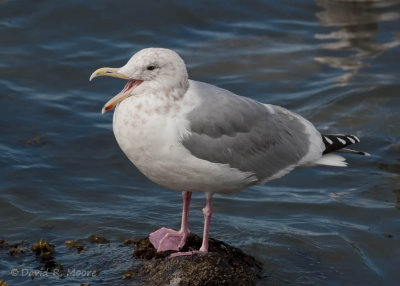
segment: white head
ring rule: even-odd
[[[175,52],[169,49],[157,48],[147,48],[135,53],[124,66],[120,68],[101,68],[97,70],[91,75],[90,80],[99,76],[110,76],[128,80],[123,90],[106,103],[101,111],[103,113],[111,109],[123,100],[133,95],[138,95],[150,92],[162,92],[167,95],[173,92],[177,96],[182,96],[188,88],[188,76],[185,64],[181,57]]]

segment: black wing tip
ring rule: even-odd
[[[343,149],[346,147],[350,145],[355,144],[360,142],[360,140],[357,136],[348,134],[321,134],[323,142],[325,146],[325,151],[322,153],[325,154],[330,153],[336,151],[340,151],[345,152],[362,155],[366,156],[370,156],[370,154],[365,152],[358,151],[349,149]]]
[[[371,156],[371,154],[366,152],[355,150],[350,149],[346,148],[342,148],[342,149],[337,150],[338,152],[347,153],[356,154],[366,156]]]

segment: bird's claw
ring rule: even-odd
[[[164,227],[154,232],[149,235],[149,239],[154,247],[158,252],[162,251],[173,250],[177,251],[181,249],[185,245],[187,236],[190,230],[182,231],[178,231],[170,229]]]

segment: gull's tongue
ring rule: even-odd
[[[124,87],[123,90],[116,95],[111,99],[103,106],[102,113],[103,114],[107,111],[111,110],[113,108],[120,102],[126,98],[130,96],[130,90],[135,88],[143,82],[144,81],[138,80],[129,80]]]
[[[134,85],[135,80],[129,80],[126,84],[123,89],[120,93],[123,93],[129,89]]]

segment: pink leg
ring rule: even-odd
[[[182,218],[181,223],[181,227],[180,231],[189,233],[190,231],[188,227],[188,223],[189,209],[192,193],[193,192],[189,192],[185,191],[183,192],[182,193],[183,201]]]
[[[188,227],[188,223],[189,207],[192,193],[187,191],[182,192],[183,202],[182,220],[181,225],[181,230],[177,231],[170,229],[164,227],[150,234],[149,237],[150,241],[157,251],[178,250],[183,247],[186,242],[186,239],[190,231]]]
[[[171,258],[179,256],[184,256],[196,254],[207,253],[208,251],[208,245],[209,233],[210,225],[213,209],[212,198],[212,194],[210,193],[206,193],[206,206],[202,209],[204,217],[204,225],[203,236],[202,245],[198,251],[180,252],[174,253],[170,255]]]
[[[201,252],[208,252],[208,242],[210,225],[213,209],[212,198],[211,194],[210,196],[206,196],[206,206],[202,210],[204,217],[204,222],[203,239],[201,248],[198,250]]]

